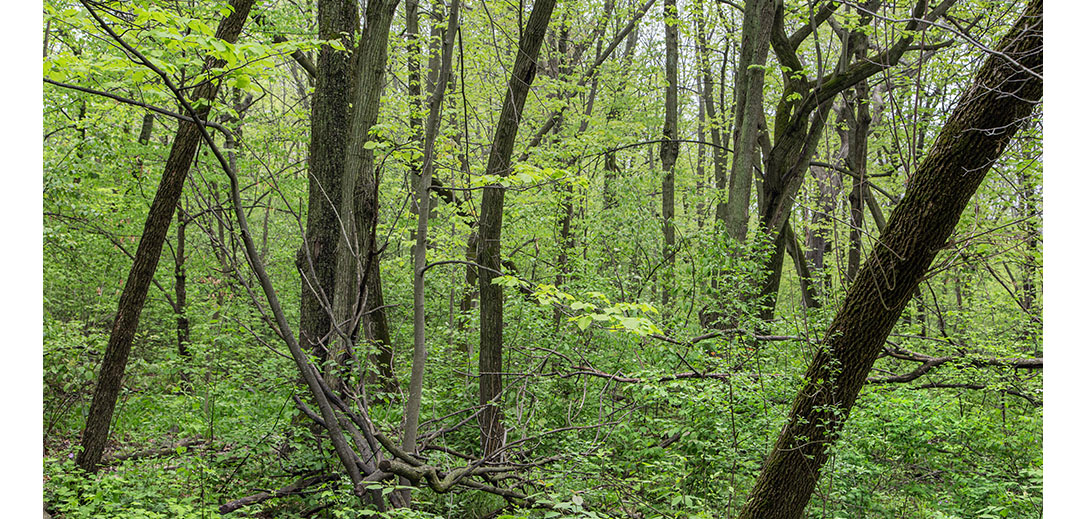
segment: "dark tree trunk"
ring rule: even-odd
[[[1035,277],[1037,270],[1036,256],[1038,252],[1039,239],[1037,203],[1035,199],[1036,193],[1036,187],[1033,180],[1023,172],[1020,176],[1021,201],[1022,207],[1021,216],[1025,219],[1026,247],[1025,256],[1021,268],[1022,286],[1021,300],[1023,309],[1028,312],[1032,312],[1037,298],[1037,291]]]
[[[378,181],[373,149],[366,149],[365,144],[369,139],[369,131],[377,121],[380,99],[384,84],[390,28],[399,0],[370,0],[366,6],[366,25],[355,53],[357,76],[360,85],[370,85],[356,90],[353,102],[355,110],[351,123],[351,144],[348,148],[347,172],[355,182],[353,201],[354,227],[357,231],[359,261],[366,270],[365,284],[353,286],[364,290],[361,299],[365,304],[360,310],[371,320],[373,335],[370,339],[376,344],[377,352],[371,358],[381,379],[383,388],[393,390],[398,386],[393,369],[393,355],[387,314],[384,301],[380,270],[380,257],[376,248],[376,229],[378,221]]]
[[[817,296],[817,289],[806,261],[806,257],[802,249],[790,223],[785,228],[783,232],[785,233],[784,239],[787,252],[791,257],[800,283],[801,293],[805,308],[817,308],[822,307]]]
[[[861,259],[864,213],[864,192],[867,187],[867,141],[871,120],[867,80],[859,82],[854,90],[854,98],[845,105],[850,114],[848,131],[849,147],[847,165],[852,174],[852,189],[849,195],[850,219],[848,261],[845,278],[851,283],[860,267]],[[857,60],[866,59],[866,41],[860,40],[864,43],[856,50]]]
[[[370,381],[377,382],[383,391],[394,392],[399,388],[398,380],[395,375],[394,362],[394,357],[387,314],[383,309],[378,311],[367,312],[363,319],[365,338],[373,343],[376,350],[370,357],[369,361],[377,371],[370,373]],[[367,302],[366,307],[372,309],[384,308],[385,304],[380,266],[379,262],[375,260],[371,266],[370,272],[366,278],[366,287],[365,298]]]
[[[501,232],[504,203],[504,188],[498,184],[484,188],[479,227],[478,261],[483,268],[479,271],[480,305],[480,345],[479,354],[480,402],[484,407],[480,417],[481,441],[485,457],[493,455],[503,446],[505,433],[498,401],[502,389],[503,341],[503,287],[491,282],[501,270]],[[518,45],[518,51],[489,155],[486,172],[490,175],[507,176],[511,169],[511,155],[528,91],[536,73],[536,59],[556,0],[540,0],[535,3]]]
[[[317,60],[317,75],[312,100],[307,219],[304,243],[298,254],[297,265],[301,273],[301,294],[299,334],[301,347],[323,361],[327,358],[329,343],[332,338],[332,305],[341,222],[337,215],[341,202],[351,114],[351,105],[355,81],[350,53],[336,50],[327,44],[320,48]],[[349,0],[319,0],[318,5],[318,35],[325,40],[341,39],[350,49],[359,24],[356,2]]]
[[[153,114],[149,112],[144,115],[142,121],[140,134],[138,140],[139,144],[147,145],[148,144],[152,134],[154,118]]]
[[[109,429],[133,340],[151,281],[154,275],[168,230],[182,192],[184,183],[201,138],[200,129],[193,123],[181,122],[154,199],[150,208],[134,261],[123,289],[82,438],[82,449],[76,461],[81,468],[91,473],[97,470],[108,437]],[[217,38],[233,43],[237,40],[252,5],[253,0],[235,0],[232,4],[234,11],[219,24],[216,33]],[[211,100],[217,95],[218,82],[205,82],[195,89],[193,100]],[[224,61],[209,58],[204,65],[207,69],[224,66]],[[210,104],[202,104],[195,115],[205,120],[210,108]]]
[[[840,173],[830,168],[812,167],[811,170],[818,186],[818,191],[807,240],[807,260],[816,284],[823,293],[829,293],[832,289],[832,278],[825,268],[825,255],[832,250],[832,235],[833,221],[832,216],[836,206],[837,198],[842,185]]]
[[[674,269],[675,243],[674,219],[675,215],[675,164],[679,155],[678,128],[678,47],[679,43],[678,26],[678,13],[676,0],[664,0],[665,30],[665,73],[667,85],[665,95],[665,116],[663,130],[663,141],[660,148],[660,158],[664,175],[662,185],[663,248],[662,253],[664,263],[661,302],[667,315]]]
[[[739,517],[743,519],[799,519],[813,492],[828,449],[837,436],[895,322],[929,268],[938,251],[944,248],[964,209],[992,165],[1039,101],[1042,90],[1042,1],[1034,0],[977,74],[975,85],[967,91],[940,133],[930,154],[918,169],[902,202],[893,212],[884,231],[850,289],[806,375],[807,383],[796,397],[789,417]],[[1007,56],[1017,62],[1013,64],[1001,56]]]
[[[185,263],[186,257],[185,244],[186,228],[188,221],[180,204],[177,206],[177,243],[175,253],[175,312],[177,316],[177,335],[178,353],[183,357],[189,357],[188,345],[190,335],[189,326],[189,320],[186,313],[186,300],[187,296]]]

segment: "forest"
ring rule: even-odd
[[[264,0],[45,0],[42,7],[42,507],[46,518],[741,518],[1014,518],[1043,516],[1043,0]]]

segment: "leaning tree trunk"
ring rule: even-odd
[[[829,446],[835,439],[887,337],[903,309],[928,270],[938,251],[944,248],[965,207],[998,156],[1037,106],[1042,92],[1042,0],[1033,0],[1023,15],[978,72],[974,86],[966,94],[945,125],[931,152],[914,176],[905,197],[892,214],[885,229],[848,292],[842,307],[827,332],[825,340],[806,374],[807,383],[795,399],[788,421],[769,455],[740,517],[744,519],[800,518],[815,486]]]
[[[82,438],[82,449],[77,458],[77,465],[91,473],[96,471],[108,437],[109,429],[133,340],[151,281],[156,270],[162,249],[190,167],[201,139],[200,131],[196,123],[180,122],[160,183],[148,214],[134,261],[123,289]],[[215,37],[231,43],[236,42],[254,0],[233,0],[232,5],[234,11],[219,23]],[[212,100],[217,95],[219,84],[213,80],[202,83],[195,89],[193,100]],[[205,61],[205,70],[222,67],[226,61],[210,58]],[[202,105],[196,112],[198,119],[205,120],[210,110],[210,103]]]
[[[484,455],[488,457],[496,453],[504,443],[504,428],[497,400],[502,390],[503,320],[503,288],[492,282],[501,270],[500,242],[504,202],[504,188],[498,184],[484,188],[479,227],[478,258],[481,268],[479,272],[480,302],[480,342],[479,357],[480,403],[484,406],[480,417],[481,439]],[[511,169],[511,155],[528,91],[536,72],[536,59],[556,0],[539,0],[535,4],[518,45],[518,51],[489,156],[486,171],[488,175],[507,176]]]

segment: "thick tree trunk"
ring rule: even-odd
[[[886,339],[904,307],[926,273],[938,251],[944,248],[965,207],[992,165],[1039,101],[1042,89],[1042,1],[1034,0],[977,74],[975,85],[965,94],[910,183],[904,199],[893,212],[884,231],[850,289],[806,375],[807,382],[794,401],[788,421],[768,457],[740,517],[744,519],[800,518],[813,491],[830,444],[834,441]]]
[[[82,448],[76,461],[81,468],[91,473],[96,471],[108,438],[109,429],[133,340],[151,281],[154,275],[168,230],[182,192],[184,183],[201,138],[200,130],[194,123],[180,122],[179,127],[158,188],[148,214],[134,261],[123,289],[82,438]],[[237,40],[252,5],[253,0],[235,0],[232,4],[234,11],[219,24],[215,37],[232,43]],[[218,82],[205,82],[195,89],[193,100],[212,100],[218,92]],[[209,58],[204,65],[208,69],[223,66],[223,61]],[[211,105],[205,104],[195,114],[205,120]]]
[[[493,456],[503,445],[505,436],[498,399],[502,390],[503,340],[503,288],[492,281],[501,270],[501,232],[504,204],[504,188],[498,184],[484,188],[479,227],[478,261],[482,267],[479,273],[480,303],[480,345],[479,352],[480,402],[484,407],[480,417],[481,441],[485,457]],[[534,5],[518,46],[518,51],[489,155],[486,171],[488,175],[507,176],[511,169],[511,155],[528,91],[536,72],[536,59],[556,0],[538,0]]]
[[[389,31],[398,0],[374,0],[367,3],[365,16],[366,22],[357,46],[352,53],[352,68],[357,85],[347,106],[351,106],[349,130],[344,150],[345,158],[338,216],[342,226],[337,225],[338,242],[334,281],[333,320],[336,335],[329,360],[337,361],[350,355],[359,321],[360,301],[364,303],[362,313],[371,313],[387,333],[387,322],[382,308],[373,305],[374,299],[381,299],[379,283],[379,258],[375,251],[375,231],[378,213],[378,190],[374,164],[374,150],[365,146],[370,139],[369,131],[377,120],[386,67]],[[361,357],[356,359],[360,380],[366,379]],[[391,376],[391,365],[378,367],[378,373]],[[388,344],[387,337],[375,337],[377,344]],[[328,383],[338,390],[336,378],[332,378]]]
[[[311,136],[309,155],[309,181],[306,230],[304,243],[298,254],[297,265],[301,273],[300,342],[303,348],[323,361],[327,358],[330,342],[333,337],[332,318],[333,291],[336,279],[337,250],[341,233],[340,210],[351,114],[351,105],[355,81],[350,54],[325,45],[320,48],[317,60],[317,77],[312,97]],[[318,4],[318,31],[320,38],[327,40],[342,39],[349,49],[359,24],[356,2],[349,0],[320,0]]]
[[[354,105],[360,112],[353,117],[351,130],[352,144],[348,149],[348,173],[358,176],[354,199],[355,226],[359,236],[359,253],[363,265],[368,265],[362,311],[372,320],[373,335],[370,339],[376,344],[377,352],[371,359],[386,389],[392,390],[399,386],[394,376],[392,345],[380,274],[380,257],[376,253],[376,228],[378,220],[378,180],[376,175],[373,150],[365,148],[369,130],[376,122],[387,59],[389,32],[399,0],[371,0],[366,7],[366,29],[363,33],[357,64],[360,85],[373,85],[369,93],[356,92]]]

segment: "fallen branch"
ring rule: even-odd
[[[102,461],[101,465],[115,465],[131,459],[152,458],[166,456],[178,453],[178,449],[202,444],[206,441],[201,438],[189,438],[164,447],[143,450],[132,453],[107,457]]]
[[[934,357],[900,348],[885,348],[886,355],[900,360],[922,363],[918,367],[909,373],[884,377],[867,377],[867,384],[906,383],[917,379],[935,368],[952,361],[963,360],[974,366],[981,367],[1005,367],[1017,369],[1043,369],[1043,357],[1033,358],[969,358],[964,355]]]
[[[271,499],[295,494],[307,487],[322,483],[336,480],[337,476],[329,474],[323,474],[304,478],[274,491],[268,492],[267,491],[244,497],[225,503],[219,507],[219,512],[224,515],[232,512],[244,507],[263,502]]]
[[[765,376],[780,376],[775,374],[733,373],[707,373],[685,372],[662,376],[655,379],[647,379],[635,377],[627,377],[619,375],[607,373],[587,366],[573,366],[574,371],[561,375],[561,379],[579,375],[585,375],[608,379],[616,382],[627,383],[639,383],[654,382],[659,383],[677,380],[688,379],[704,379],[727,380],[738,375],[742,375],[754,377]]]
[[[928,383],[910,389],[959,389],[982,390],[989,390],[988,386],[980,384],[948,383]],[[1044,402],[1017,390],[1008,388],[1006,389],[992,389],[992,390],[1019,397],[1027,401],[1036,407],[1042,407]]]

